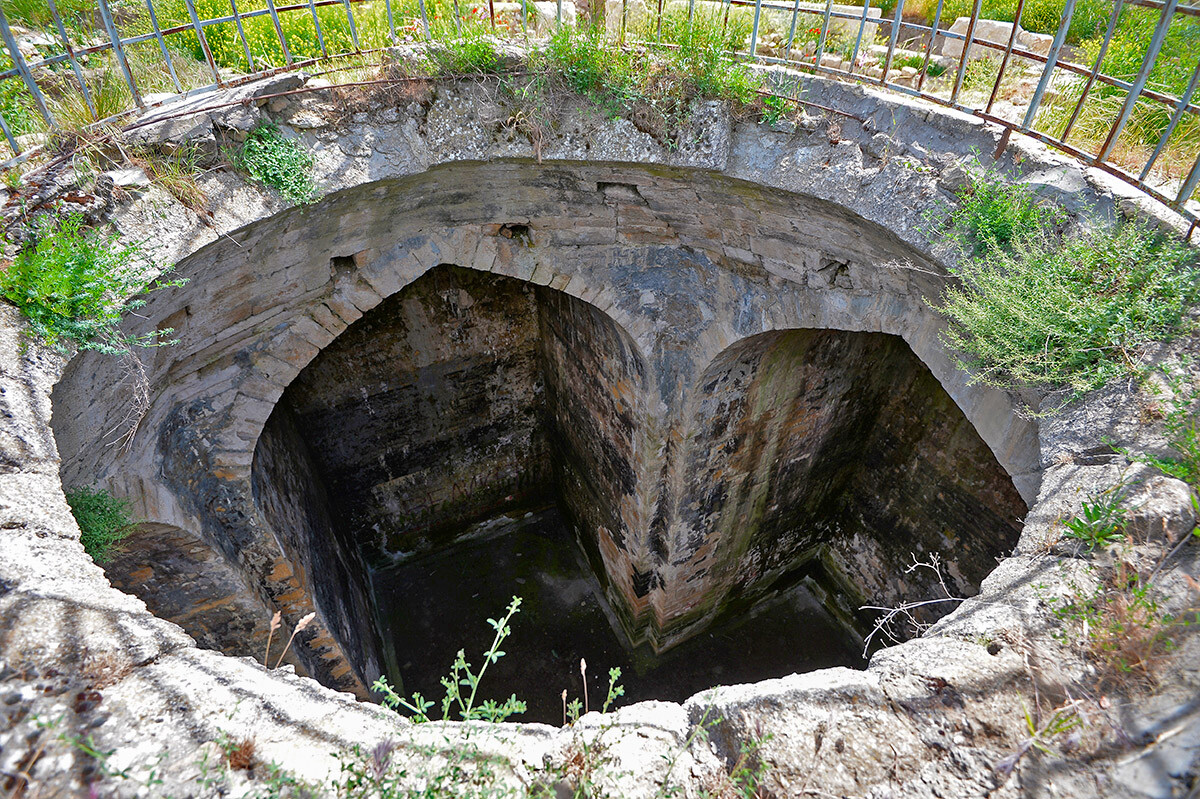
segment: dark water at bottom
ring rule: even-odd
[[[438,677],[448,674],[457,650],[465,649],[468,662],[478,666],[495,633],[485,620],[501,617],[513,594],[522,597],[522,607],[511,623],[512,635],[501,647],[507,654],[489,668],[480,687],[480,697],[500,700],[514,694],[528,703],[528,713],[511,720],[562,723],[562,690],[567,688],[570,698],[582,698],[580,659],[587,659],[589,700],[594,709],[603,701],[610,667],[620,666],[625,693],[617,706],[650,699],[681,701],[712,686],[756,681],[835,665],[864,666],[860,651],[803,587],[794,588],[751,616],[718,620],[714,626],[657,657],[644,646],[630,652],[610,623],[599,585],[558,511],[550,509],[515,520],[503,519],[483,525],[475,535],[449,549],[375,572],[373,578],[384,648],[393,647],[396,668],[406,694],[418,691],[439,704],[444,693]]]

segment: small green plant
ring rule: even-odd
[[[19,307],[29,321],[29,335],[61,351],[66,351],[70,342],[82,349],[92,349],[111,354],[127,353],[133,346],[151,347],[171,344],[169,329],[140,334],[127,334],[120,330],[122,314],[145,304],[143,300],[130,298],[144,291],[183,285],[182,279],[149,281],[144,276],[146,267],[137,263],[140,250],[136,245],[120,246],[116,236],[84,228],[82,216],[76,214],[58,222],[44,218],[35,229],[36,244],[22,250],[8,269],[0,273],[0,293]]]
[[[442,720],[450,720],[452,708],[461,720],[482,720],[498,722],[525,711],[527,705],[513,694],[501,704],[489,699],[476,706],[477,691],[487,668],[506,653],[499,648],[511,632],[509,622],[519,610],[522,598],[514,596],[507,609],[506,615],[500,619],[488,619],[488,624],[496,631],[492,644],[483,655],[483,662],[477,671],[473,671],[470,663],[465,660],[465,651],[459,650],[449,675],[440,679],[445,692],[441,705]],[[371,688],[383,696],[382,704],[390,709],[405,708],[417,722],[427,722],[431,720],[428,714],[434,703],[426,699],[419,693],[414,693],[410,701],[397,694],[385,677],[381,676]],[[463,688],[469,688],[470,692],[464,696]]]
[[[1041,240],[1063,217],[1061,209],[1041,205],[1031,190],[1000,173],[988,171],[972,176],[970,185],[958,192],[959,204],[950,211],[948,223],[943,231],[946,238],[953,242],[964,252],[974,257],[987,256],[999,251],[1012,253],[1016,244]],[[939,211],[938,218],[945,218]]]
[[[897,69],[908,67],[916,69],[919,71],[925,67],[925,57],[918,55],[911,55],[898,58],[893,63],[893,67]],[[936,61],[930,60],[926,69],[927,75],[931,78],[938,78],[947,72],[946,67]]]
[[[130,515],[130,503],[127,499],[117,498],[105,489],[81,487],[67,492],[66,499],[81,531],[81,542],[88,555],[97,563],[107,563],[136,526]]]
[[[1053,714],[1045,724],[1039,725],[1033,714],[1027,706],[1023,706],[1025,724],[1028,735],[1022,742],[1015,753],[996,764],[996,771],[1004,778],[1013,771],[1020,760],[1032,749],[1051,756],[1061,754],[1055,749],[1056,740],[1082,727],[1083,720],[1076,708],[1080,700],[1073,700],[1054,710]]]
[[[426,57],[433,75],[454,76],[486,75],[500,72],[502,65],[501,56],[495,45],[479,26],[465,26],[458,35],[444,37],[426,51]]]
[[[779,123],[785,119],[789,111],[790,104],[786,98],[770,95],[763,98],[763,108],[761,114],[761,121],[766,124],[771,125]]]
[[[1082,502],[1081,512],[1065,522],[1066,531],[1065,536],[1079,541],[1086,545],[1089,551],[1105,547],[1124,538],[1124,528],[1127,509],[1121,504],[1124,498],[1124,492],[1120,485],[1091,496]]]
[[[316,198],[316,189],[311,174],[313,158],[298,141],[284,137],[277,126],[267,122],[251,131],[242,145],[229,151],[229,158],[235,168],[246,173],[253,180],[278,191],[286,201],[298,204],[310,202]]]

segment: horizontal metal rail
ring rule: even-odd
[[[1115,0],[1093,64],[1075,63],[1079,51],[1065,44],[1075,0],[1062,0],[1063,14],[1047,53],[1035,53],[1016,35],[1025,0],[1012,0],[1017,23],[995,42],[980,35],[978,0],[963,32],[951,30],[939,0],[932,25],[904,19],[902,0],[890,16],[871,16],[870,0],[854,0],[836,7],[828,0],[687,0],[687,29],[706,12],[728,32],[731,9],[749,15],[750,37],[733,51],[739,57],[768,65],[779,65],[830,78],[867,84],[970,114],[1002,128],[1005,143],[1012,132],[1024,134],[1116,176],[1178,212],[1196,228],[1199,215],[1190,201],[1200,182],[1200,155],[1186,170],[1175,153],[1172,168],[1186,172],[1172,181],[1161,168],[1171,138],[1187,118],[1200,116],[1200,53],[1185,89],[1176,96],[1153,83],[1153,70],[1172,24],[1200,25],[1200,4],[1194,0]],[[144,0],[150,28],[124,36],[107,0],[97,0],[102,40],[72,41],[55,3],[48,3],[54,28],[46,32],[56,44],[36,56],[22,51],[1,8],[0,33],[10,64],[0,64],[0,80],[17,81],[15,93],[51,131],[60,128],[54,100],[63,93],[62,73],[74,76],[69,91],[78,90],[96,125],[120,121],[139,108],[160,106],[167,100],[147,96],[128,54],[131,48],[145,45],[162,60],[177,96],[186,96],[350,56],[371,56],[397,42],[397,31],[419,41],[433,38],[426,0],[418,0],[419,13],[404,15],[398,29],[396,0],[257,0],[261,8],[244,8],[250,0],[228,0],[228,14],[200,19],[191,0],[185,0],[190,18],[162,27],[152,0]],[[1133,80],[1102,71],[1121,16],[1134,8],[1157,12],[1153,35]],[[649,2],[651,19],[641,19],[642,40],[622,0],[619,24],[621,46],[671,47],[663,38],[664,15],[680,12],[680,2]],[[1117,97],[1121,108],[1094,149],[1066,141],[1073,131],[1080,141],[1078,118],[1098,90]],[[129,90],[130,106],[99,120],[94,84],[90,88],[87,65],[93,56],[105,61],[101,69],[115,69]],[[1165,120],[1160,139],[1145,147],[1152,153],[1136,158],[1137,148],[1127,148],[1114,163],[1122,138],[1142,105],[1155,110]],[[1014,106],[1009,118],[994,109],[1002,83],[1015,67],[1036,72],[1036,87],[1024,107]],[[183,86],[176,63],[198,42],[212,80],[202,86]],[[990,56],[1001,65],[980,96],[964,88],[967,60]],[[444,13],[458,32],[465,17],[483,13],[499,35],[494,0],[472,0],[465,13],[456,0]],[[233,32],[238,51],[237,65],[217,61],[207,38],[215,25]],[[1057,132],[1045,110],[1053,91],[1072,91],[1070,120]],[[294,50],[284,21],[306,23],[315,33],[320,55]],[[19,120],[0,115],[0,128],[17,162],[35,142],[20,135]],[[386,9],[385,41],[363,39],[369,31],[355,17],[381,5]],[[249,24],[266,17],[274,53],[255,51],[247,34]],[[916,76],[894,68],[899,57],[920,59]],[[521,0],[520,35],[527,35],[528,4]],[[557,1],[551,24],[562,25],[562,1]],[[768,39],[768,19],[767,14],[781,39]],[[951,42],[960,55],[954,59],[942,54]],[[934,65],[945,72],[947,79],[939,81]],[[796,97],[782,98],[821,109]],[[344,35],[333,37],[333,23]],[[281,53],[283,63],[271,63]]]

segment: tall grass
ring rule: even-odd
[[[1179,14],[1173,21],[1149,76],[1147,88],[1177,96],[1183,94],[1200,57],[1200,19]],[[1154,10],[1125,6],[1102,64],[1102,73],[1127,81],[1132,81],[1142,66],[1159,14]],[[1172,113],[1171,109],[1155,101],[1138,100],[1112,158],[1136,173],[1164,134]],[[1092,89],[1070,134],[1069,143],[1095,152],[1104,143],[1124,104],[1127,92],[1098,82]],[[1200,154],[1200,118],[1192,114],[1185,114],[1164,152],[1158,171],[1168,177],[1176,177],[1185,172]],[[1039,111],[1036,128],[1060,137],[1082,93],[1083,82],[1073,79],[1057,86],[1057,96],[1050,97]],[[1081,43],[1082,61],[1091,65],[1102,48],[1102,36],[1096,36]]]

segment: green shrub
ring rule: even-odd
[[[951,320],[944,340],[960,354],[959,365],[976,371],[976,380],[1003,387],[1043,384],[1085,391],[1099,387],[1110,379],[1136,371],[1143,348],[1151,342],[1168,339],[1182,330],[1186,311],[1200,300],[1200,275],[1194,250],[1133,223],[1059,239],[1054,234],[1013,236],[1010,250],[993,244],[952,271],[961,282],[948,290],[940,310]],[[982,241],[999,241],[994,234]]]
[[[97,563],[107,563],[136,525],[130,515],[130,504],[128,500],[117,498],[104,489],[82,487],[66,492],[66,499],[80,528],[82,545],[89,556]]]
[[[433,74],[449,76],[478,75],[496,74],[502,67],[501,56],[494,43],[481,25],[472,24],[462,26],[461,32],[453,35],[446,35],[434,43],[425,53]]]
[[[761,79],[733,57],[731,51],[740,46],[748,32],[743,26],[735,25],[732,20],[726,29],[714,17],[698,15],[689,27],[685,15],[664,18],[663,39],[678,46],[665,53],[671,75],[684,79],[695,93],[702,97],[727,100],[746,105],[755,105],[756,91],[761,86]]]
[[[1045,235],[1049,227],[1062,217],[1059,211],[1041,205],[1028,187],[1010,182],[1004,176],[990,172],[973,177],[970,187],[959,192],[959,205],[951,214],[945,232],[967,253],[973,256],[986,256],[998,250],[1011,251],[1016,242],[1039,238]]]
[[[574,91],[598,99],[626,98],[635,91],[639,69],[632,56],[618,48],[612,47],[605,37],[604,31],[598,28],[579,31],[564,27],[555,32],[540,53],[548,67],[558,73]]]
[[[230,159],[235,168],[246,173],[253,180],[278,191],[286,201],[298,204],[309,202],[316,198],[316,189],[311,176],[313,157],[295,140],[284,137],[277,126],[272,123],[267,123],[254,129],[243,144],[229,153]]]
[[[11,266],[0,274],[0,293],[19,307],[29,321],[29,334],[50,346],[65,352],[69,341],[81,348],[116,354],[127,352],[133,346],[158,346],[173,343],[163,337],[172,333],[170,329],[135,335],[123,333],[119,327],[123,312],[143,306],[144,300],[130,298],[147,290],[183,285],[184,280],[150,282],[144,277],[145,267],[134,262],[140,251],[136,245],[119,246],[116,236],[84,229],[81,215],[73,215],[63,221],[43,221],[35,232],[36,244],[21,251]]]
[[[1093,495],[1081,503],[1081,511],[1064,522],[1066,530],[1063,536],[1077,540],[1086,545],[1089,552],[1098,548],[1102,549],[1123,538],[1127,509],[1121,504],[1124,498],[1124,492],[1121,486],[1117,486]]]

